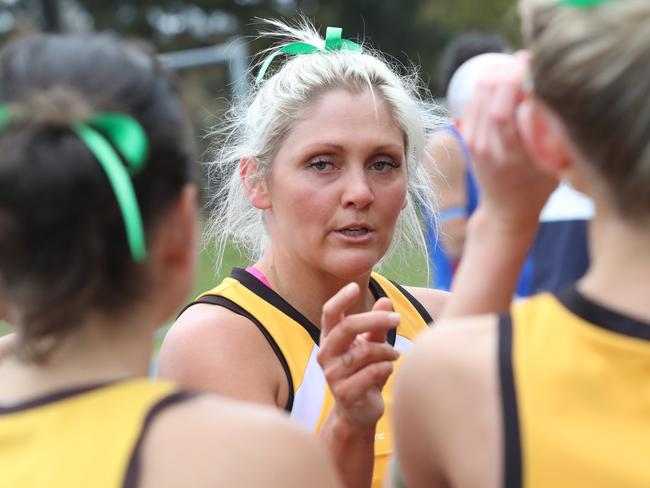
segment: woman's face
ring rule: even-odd
[[[407,183],[404,136],[393,120],[387,105],[380,95],[366,91],[358,95],[341,89],[325,93],[307,112],[305,118],[296,123],[274,158],[272,170],[267,182],[268,195],[267,218],[273,253],[298,263],[344,279],[353,279],[369,272],[385,253],[392,239],[397,218],[406,201]]]

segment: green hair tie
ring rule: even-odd
[[[571,7],[582,8],[588,8],[595,7],[602,4],[611,2],[616,0],[560,0],[560,4]]]
[[[332,51],[346,50],[354,52],[363,52],[363,47],[352,41],[342,38],[342,29],[338,27],[327,27],[326,32],[326,38],[324,48],[305,42],[295,42],[286,45],[269,55],[264,61],[256,78],[256,84],[260,83],[264,77],[272,61],[280,54],[300,55]]]
[[[149,143],[144,129],[134,118],[120,113],[102,113],[85,121],[71,123],[70,128],[82,141],[101,165],[107,176],[116,198],[124,221],[127,240],[132,257],[137,262],[144,262],[147,257],[143,223],[131,177],[141,171],[146,164],[149,152]],[[0,108],[0,131],[4,130],[11,122],[11,108],[3,104]]]
[[[133,118],[122,114],[114,113],[103,113],[85,122],[76,122],[71,125],[71,129],[78,135],[98,161],[104,170],[114,191],[124,222],[128,244],[133,258],[137,262],[144,262],[147,257],[143,223],[131,177],[141,171],[145,166],[149,150],[147,136],[140,124]],[[126,162],[126,166],[119,157],[114,147],[118,150]]]

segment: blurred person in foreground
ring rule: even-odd
[[[0,486],[28,488],[60,487],[75,488],[249,486],[337,486],[336,476],[323,451],[276,412],[178,389],[173,383],[152,381],[147,377],[155,330],[174,314],[191,288],[196,260],[197,186],[192,182],[193,150],[175,80],[154,56],[108,35],[40,36],[13,42],[0,51],[0,283],[7,315],[15,331],[9,350],[0,361]]]
[[[641,487],[650,485],[647,454],[650,450],[650,398],[647,387],[650,357],[650,117],[650,3],[645,0],[524,0],[520,4],[531,64],[522,57],[482,80],[462,131],[474,156],[483,198],[469,225],[467,247],[441,324],[423,335],[398,376],[395,399],[396,456],[394,485],[410,487]],[[596,211],[589,232],[592,260],[587,274],[573,287],[558,294],[546,293],[509,305],[519,269],[537,229],[540,210],[560,177],[594,199]],[[499,247],[485,246],[482,241],[495,233],[501,240]]]

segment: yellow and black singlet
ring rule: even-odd
[[[501,316],[499,326],[499,365],[502,390],[502,413],[504,421],[504,483],[507,488],[576,488],[650,487],[650,324],[621,314],[591,301],[574,288],[558,295],[544,294],[516,303],[509,313]]]
[[[192,397],[193,393],[178,390],[169,382],[156,382],[143,378],[101,384],[62,391],[12,406],[0,406],[0,486],[10,488],[134,488],[138,484],[140,448],[147,429],[156,414],[166,407]]]
[[[195,303],[207,303],[222,306],[251,320],[263,334],[275,353],[285,372],[289,388],[288,400],[286,408],[293,420],[299,422],[308,432],[317,433],[335,403],[316,358],[321,331],[297,310],[261,281],[243,269],[235,268],[229,277],[216,287],[200,296]],[[422,305],[400,286],[373,272],[370,282],[370,289],[376,299],[386,296],[392,301],[394,309],[402,317],[399,326],[388,334],[388,342],[399,351],[404,353],[410,350],[414,337],[431,322],[431,318]],[[378,423],[375,438],[375,467],[372,486],[381,486],[389,455],[392,450],[392,433],[389,425],[394,375],[391,375],[383,390],[385,413]],[[400,358],[395,365],[395,371],[399,366]]]

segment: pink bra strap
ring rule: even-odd
[[[253,266],[246,267],[246,271],[254,276],[267,286],[267,287],[272,288],[270,283],[266,277],[260,270]]]

